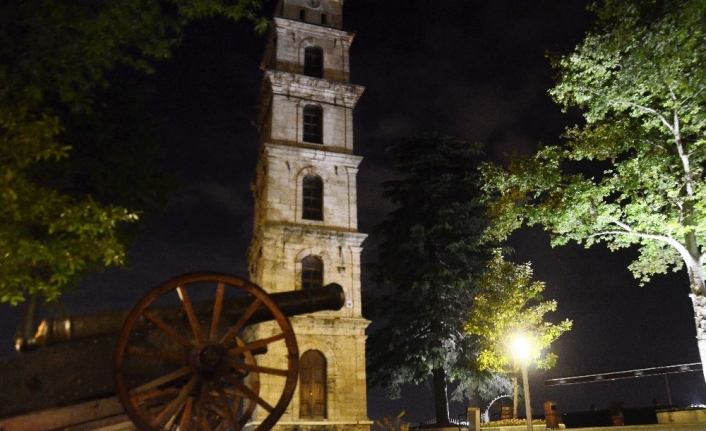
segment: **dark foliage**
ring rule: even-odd
[[[476,166],[482,151],[478,144],[469,144],[434,132],[423,135],[404,139],[389,149],[396,168],[403,179],[386,182],[384,196],[399,206],[374,230],[379,240],[379,262],[372,268],[377,282],[386,289],[375,309],[384,326],[370,336],[368,344],[369,368],[368,372],[370,383],[385,388],[391,396],[399,395],[400,384],[426,382],[433,375],[437,410],[437,423],[448,422],[446,379],[470,378],[476,341],[463,330],[472,301],[476,281],[488,257],[481,240],[487,221],[479,197],[479,186]]]

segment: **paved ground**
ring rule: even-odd
[[[632,425],[616,427],[597,427],[575,428],[571,428],[567,430],[590,431],[609,431],[613,430],[618,431],[697,431],[706,431],[706,423],[694,423],[690,424],[668,424],[646,425]],[[527,426],[522,426],[518,427],[514,426],[512,427],[502,427],[482,428],[482,431],[525,431]],[[542,431],[546,428],[543,426],[534,426],[533,431]]]

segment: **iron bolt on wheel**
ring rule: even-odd
[[[162,284],[145,295],[129,313],[119,334],[114,355],[114,376],[118,396],[129,416],[138,428],[145,431],[181,430],[206,431],[240,430],[252,417],[257,407],[257,431],[269,430],[283,414],[291,399],[296,386],[298,373],[298,352],[295,336],[289,321],[266,293],[254,284],[236,277],[211,273],[195,273],[177,277]],[[286,368],[258,367],[256,357],[282,342],[287,352]],[[266,400],[260,397],[260,377],[263,373],[282,380],[283,392],[278,400]],[[258,332],[252,330],[253,325],[273,320],[275,330],[264,338],[256,339]]]

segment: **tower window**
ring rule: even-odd
[[[302,281],[301,279],[302,290],[317,289],[323,287],[323,262],[318,257],[309,255],[302,260]]]
[[[318,47],[307,47],[305,50],[304,73],[305,75],[319,78],[323,78],[323,50]]]
[[[303,112],[303,142],[322,144],[322,110],[320,107],[313,105],[305,105]]]
[[[327,23],[327,15],[324,13],[322,13],[321,16],[321,24],[326,25]]]
[[[326,391],[327,371],[327,366],[326,359],[320,351],[309,350],[302,355],[299,362],[300,366],[299,386],[300,396],[300,419],[325,419],[327,416],[327,395]]]
[[[304,9],[300,9],[299,14],[299,19],[303,21],[306,19],[306,10]]]
[[[310,220],[323,220],[323,183],[321,177],[314,175],[306,175],[303,180],[303,207],[302,218]]]

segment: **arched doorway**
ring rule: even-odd
[[[299,384],[300,398],[300,419],[323,419],[327,417],[326,386],[326,359],[321,352],[314,350],[308,350],[300,357],[300,380]]]

